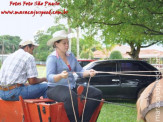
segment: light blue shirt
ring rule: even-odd
[[[81,73],[77,73],[80,77],[84,77],[83,76],[84,69],[82,68],[73,54],[69,52],[67,52],[67,55],[66,55],[71,68],[71,72],[70,70],[66,64],[64,62],[58,55],[56,51],[55,51],[51,53],[48,57],[46,61],[46,71],[48,83],[48,86],[54,87],[53,86],[61,85],[68,86],[68,80],[69,80],[71,88],[71,89],[75,87],[76,85],[75,78],[74,80],[73,72],[79,72]],[[64,79],[59,80],[61,81],[55,82],[54,80],[54,76],[61,73],[62,71],[66,71],[65,70],[69,73],[68,78]]]

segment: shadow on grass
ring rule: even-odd
[[[131,100],[117,99],[119,100],[104,99],[108,101],[105,101],[109,103],[104,103],[104,104],[99,115],[97,122],[136,122],[136,118],[137,114],[136,109],[136,100]]]
[[[134,99],[130,100],[132,99],[113,99],[105,98],[104,97],[105,101],[119,103],[127,103],[136,104],[136,101],[138,100]]]

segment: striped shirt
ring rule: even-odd
[[[0,86],[5,86],[3,87],[9,86],[16,83],[22,84],[26,83],[27,79],[27,78],[31,78],[39,76],[36,68],[35,60],[33,56],[27,52],[26,52],[22,49],[20,49],[15,52],[7,57],[4,62],[1,68],[0,73]]]

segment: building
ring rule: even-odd
[[[140,60],[145,60],[152,64],[163,64],[163,51],[160,51],[156,49],[141,49],[139,56]],[[131,58],[128,54],[127,52],[131,52],[129,51],[131,50],[129,46],[123,45],[119,45],[115,46],[111,51],[106,51],[106,49],[105,49],[102,51],[100,51],[98,50],[93,53],[94,57],[94,59],[107,59],[109,58],[112,51],[120,51],[123,57],[123,58],[127,59],[131,59]]]

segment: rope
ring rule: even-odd
[[[122,72],[161,72],[159,71],[119,71]]]
[[[87,86],[86,94],[84,106],[82,114],[82,118],[81,122],[83,122],[84,113],[85,109],[87,96],[88,94],[88,90],[91,78],[91,76],[90,76]]]
[[[148,77],[157,76],[163,76],[159,74],[160,75],[150,75],[136,74],[128,74],[124,72],[107,72],[101,71],[97,71],[96,70],[97,74],[103,73],[108,74],[117,74],[124,75],[137,76],[144,76]],[[77,73],[83,73],[81,72],[74,72]],[[138,71],[133,71],[136,72],[140,72]],[[125,72],[129,72],[131,71],[127,71]],[[143,72],[145,72],[144,70]],[[157,72],[159,72],[158,70]],[[142,72],[142,71],[141,70],[141,72]]]
[[[73,97],[72,99],[72,94],[69,81],[68,79],[69,90],[71,99],[71,102],[72,106],[75,119],[75,122],[77,122],[76,113],[74,108]]]
[[[129,72],[161,72],[157,70],[153,70],[155,71],[118,71],[122,73]],[[75,72],[78,73],[83,73],[81,72]],[[104,72],[103,70],[102,72]],[[98,71],[97,70],[97,72],[98,72]],[[99,72],[100,72],[100,71],[99,70]]]
[[[158,71],[130,71],[116,72],[109,72],[99,71],[95,71],[99,74],[101,73],[112,74],[118,74],[123,75],[138,76],[144,76],[148,77],[155,76],[163,76],[159,74],[160,75],[150,75],[136,74],[127,74],[127,72],[160,72]],[[71,95],[72,106],[75,118],[75,121],[77,122],[76,113],[74,107],[74,106],[71,90],[69,80],[68,81],[69,87],[70,97]],[[96,99],[92,98],[88,98],[87,96],[88,94],[88,90],[91,78],[90,76],[87,87],[86,96],[84,97],[85,99],[85,101],[88,100],[92,100],[101,102],[101,100]],[[135,107],[122,104],[116,103],[105,101],[102,102],[107,103],[108,103],[116,105],[128,107],[133,108],[137,108]],[[84,106],[82,114],[82,118],[81,122],[83,122],[84,111],[85,111],[86,102],[84,104]],[[82,72],[75,72],[76,73],[84,73]],[[73,73],[73,72],[69,72],[69,73]],[[82,99],[83,97],[80,96]]]
[[[112,74],[118,74],[125,75],[138,76],[151,76],[149,77],[154,76],[161,76],[159,75],[148,75],[136,74],[126,74],[122,72],[109,72],[97,71],[97,73],[101,73]]]
[[[137,107],[131,106],[130,106],[122,104],[112,102],[104,101],[93,98],[88,98],[87,96],[87,98],[84,96],[78,96],[81,98],[86,98],[87,100],[91,100],[100,102],[104,102],[104,103],[117,105],[126,107],[135,108]]]

